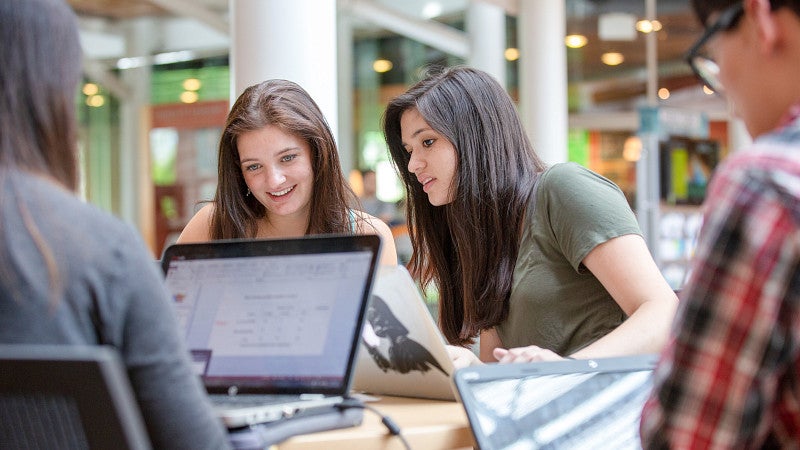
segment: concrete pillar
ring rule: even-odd
[[[657,128],[641,133],[642,149],[639,159],[636,163],[636,215],[646,243],[656,263],[660,266],[661,260],[659,253],[660,192],[659,169],[660,164],[659,151],[659,137]],[[646,92],[647,106],[649,111],[655,111],[653,120],[657,123],[660,119],[658,117],[658,109],[657,38],[656,33],[647,33],[646,38],[646,71],[647,75]],[[656,0],[645,0],[645,18],[649,20],[656,20]]]
[[[535,150],[546,163],[554,163],[566,161],[568,156],[567,141],[568,120],[566,48],[564,42],[566,18],[565,3],[560,1],[519,1],[518,36],[520,53],[519,66],[519,108],[522,119]]]
[[[116,210],[120,217],[138,228],[144,240],[153,248],[155,231],[153,188],[150,173],[148,132],[149,124],[147,107],[150,103],[152,69],[148,63],[140,67],[123,70],[120,78],[130,89],[130,95],[121,100],[119,130],[120,145],[117,168],[118,172],[119,200]],[[132,56],[150,56],[155,45],[158,35],[154,22],[148,18],[138,18],[125,22],[126,54]]]
[[[296,82],[308,92],[321,108],[334,135],[338,135],[337,64],[337,17],[336,0],[230,0],[231,44],[231,97],[233,102],[246,87],[268,79],[281,78]]]
[[[357,140],[354,135],[353,68],[354,64],[353,45],[353,29],[352,22],[349,16],[343,14],[339,16],[337,26],[338,86],[337,90],[338,106],[337,116],[338,120],[338,145],[340,156],[340,163],[345,176],[358,165],[358,155]]]
[[[487,72],[494,76],[503,86],[507,86],[506,67],[506,61],[504,57],[504,52],[506,48],[506,17],[504,9],[499,6],[480,0],[471,0],[467,9],[466,24],[470,48],[470,52],[468,60],[469,65]]]

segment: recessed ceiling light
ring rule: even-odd
[[[611,66],[615,66],[620,64],[624,61],[624,57],[621,53],[617,52],[608,52],[601,55],[601,61],[605,64]]]
[[[565,37],[565,43],[567,47],[575,49],[583,47],[589,42],[586,36],[578,34],[570,34]]]

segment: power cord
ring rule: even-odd
[[[400,428],[389,416],[384,414],[376,408],[361,401],[353,398],[347,398],[336,406],[341,410],[357,408],[364,409],[372,412],[381,418],[381,422],[388,430],[391,435],[397,436],[406,450],[412,450],[408,442],[402,434]]]

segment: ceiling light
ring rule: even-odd
[[[639,20],[636,24],[636,28],[639,32],[647,34],[653,31],[653,25],[651,21],[647,20]]]
[[[147,64],[148,60],[146,57],[125,57],[119,59],[116,65],[118,69],[130,69],[135,68],[142,67]]]
[[[663,100],[667,100],[670,96],[670,93],[669,89],[665,88],[660,88],[657,93],[658,97]]]
[[[188,78],[183,81],[182,85],[185,90],[190,91],[198,91],[200,88],[202,84],[200,80],[195,78]]]
[[[197,92],[191,91],[183,91],[185,92],[181,93],[180,98],[181,102],[186,103],[188,104],[197,102],[199,98]]]
[[[429,2],[424,5],[421,14],[423,18],[427,19],[431,19],[437,17],[442,14],[443,9],[441,2]]]
[[[97,94],[99,92],[99,88],[97,84],[93,83],[86,83],[83,87],[82,91],[85,95],[90,96]]]
[[[376,59],[373,63],[373,70],[378,73],[384,73],[390,71],[393,67],[393,63],[386,59]]]
[[[105,101],[104,97],[101,95],[90,95],[86,100],[86,104],[91,107],[100,107],[104,105]]]
[[[586,36],[578,34],[570,34],[565,37],[565,43],[567,47],[575,49],[583,47],[589,42]]]
[[[511,48],[507,48],[504,52],[504,56],[507,61],[515,61],[519,59],[520,53],[518,49],[517,48],[509,47]]]
[[[662,24],[657,20],[648,20],[644,19],[636,22],[636,30],[642,33],[646,34],[652,32],[659,32],[662,28]]]
[[[621,53],[617,52],[607,52],[601,55],[601,61],[605,64],[611,66],[615,66],[620,64],[624,61],[624,57]]]

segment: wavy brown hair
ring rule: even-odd
[[[268,211],[254,196],[246,196],[247,187],[241,170],[237,142],[240,135],[272,125],[304,140],[310,146],[314,176],[310,218],[306,234],[337,233],[350,232],[352,228],[349,209],[358,205],[357,197],[346,182],[342,172],[336,145],[333,135],[320,109],[307,92],[297,84],[288,80],[273,79],[248,87],[235,102],[227,118],[219,145],[218,162],[218,184],[214,200],[215,207],[211,222],[211,239],[222,239],[255,237],[258,229],[258,220],[265,218]]]
[[[426,288],[433,284],[439,289],[439,322],[448,342],[460,345],[472,344],[479,331],[496,326],[507,317],[512,280],[527,203],[536,177],[546,167],[533,150],[511,99],[502,86],[487,73],[473,68],[460,66],[441,70],[427,77],[390,102],[384,114],[383,126],[391,157],[407,191],[406,211],[413,251],[408,268]],[[409,155],[403,146],[400,122],[403,112],[416,108],[429,126],[447,138],[455,148],[458,162],[452,189],[456,194],[452,203],[433,207],[415,177],[408,169]]]

